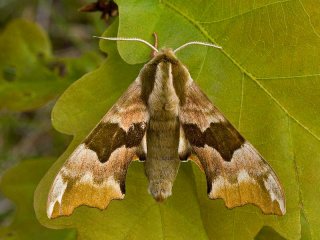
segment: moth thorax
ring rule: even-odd
[[[158,64],[156,72],[154,78],[154,86],[149,98],[148,102],[150,114],[152,116],[165,113],[169,116],[176,117],[178,114],[179,103],[179,99],[174,88],[173,81],[172,70],[172,66],[170,62],[165,62],[163,61]]]

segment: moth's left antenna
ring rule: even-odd
[[[142,39],[138,38],[131,38],[115,37],[106,37],[92,36],[95,38],[103,39],[107,40],[116,41],[132,41],[141,42],[145,44],[151,48],[156,52],[158,52],[158,49],[148,42]]]

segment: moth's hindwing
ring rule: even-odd
[[[141,88],[139,78],[128,89],[128,90],[109,111],[87,137],[75,150],[72,154],[66,161],[57,175],[48,196],[47,212],[48,218],[53,218],[64,215],[70,215],[77,206],[84,205],[105,209],[112,199],[123,199],[125,192],[125,180],[128,166],[134,158],[144,158],[145,151],[142,147],[147,126],[149,118],[145,104],[141,99]]]
[[[277,177],[267,162],[261,156],[253,146],[240,135],[237,131],[210,101],[193,81],[187,89],[185,103],[180,110],[180,121],[185,139],[188,141],[182,145],[189,146],[190,154],[189,159],[194,160],[198,165],[201,164],[202,168],[205,172],[207,181],[208,196],[212,199],[222,198],[225,202],[226,206],[230,208],[243,205],[249,203],[256,205],[266,214],[276,214],[281,215],[285,214],[285,199],[283,191]],[[185,152],[187,147],[183,147]]]

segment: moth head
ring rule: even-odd
[[[170,48],[162,48],[157,52],[155,53],[153,59],[148,63],[157,65],[161,62],[166,63],[177,64],[179,61],[174,52],[175,51]]]

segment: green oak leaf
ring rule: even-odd
[[[33,204],[33,195],[37,184],[44,174],[53,163],[53,159],[46,158],[26,160],[18,165],[8,170],[1,179],[0,188],[5,195],[16,204],[16,208],[14,220],[10,226],[0,229],[0,239],[35,240],[33,239],[62,240],[71,240],[76,238],[75,231],[71,230],[54,230],[46,228],[37,221],[34,211]]]
[[[45,211],[47,194],[54,177],[66,158],[121,94],[137,75],[141,65],[128,66],[118,57],[113,43],[101,42],[101,48],[110,53],[110,58],[97,70],[86,75],[70,87],[59,100],[53,112],[53,123],[58,130],[75,136],[74,140],[67,150],[42,180],[37,189],[35,197],[35,205],[38,218],[45,226],[57,228],[77,227],[81,239],[95,239],[101,237],[108,239],[139,239],[143,238],[160,239],[194,239],[197,232],[197,239],[252,239],[267,226],[274,230],[278,236],[287,239],[299,239],[304,237],[316,239],[320,236],[320,219],[318,215],[320,191],[313,186],[320,180],[318,172],[320,143],[319,75],[320,29],[315,0],[289,1],[243,1],[236,4],[228,4],[224,1],[167,1],[117,0],[120,14],[118,36],[123,37],[139,37],[152,42],[152,33],[157,32],[161,46],[176,48],[187,41],[208,41],[223,46],[222,50],[199,46],[191,46],[178,53],[178,57],[187,65],[193,78],[234,125],[261,153],[271,165],[279,177],[286,193],[287,205],[287,213],[283,217],[263,215],[259,209],[251,205],[228,210],[222,200],[210,201],[206,195],[206,185],[204,175],[195,165],[188,163],[181,168],[173,192],[173,196],[161,205],[156,204],[146,192],[146,183],[141,164],[135,163],[130,167],[127,179],[128,193],[124,201],[113,201],[105,212],[80,206],[71,217],[50,220],[46,218]],[[128,63],[135,64],[147,61],[150,55],[150,49],[140,43],[120,42],[117,45],[121,57]]]
[[[56,95],[55,92],[59,90],[60,86],[57,82],[57,75],[51,71],[45,63],[51,56],[51,49],[50,42],[45,32],[37,24],[21,19],[16,19],[8,24],[2,32],[0,36],[0,108],[8,108],[16,110],[35,108],[40,106]]]

